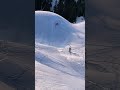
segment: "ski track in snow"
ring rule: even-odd
[[[85,29],[84,27],[85,23],[84,21],[76,24],[72,24],[60,16],[56,14],[49,12],[41,11],[37,11],[35,14],[35,24],[36,22],[35,29],[36,27],[35,44],[35,89],[38,90],[85,90],[85,48],[84,44],[85,40]],[[70,55],[69,51],[69,46],[71,46],[72,52]],[[58,26],[55,25],[56,21],[58,24]],[[57,36],[59,34],[62,36]],[[52,21],[51,19],[52,17]]]

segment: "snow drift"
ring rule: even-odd
[[[63,46],[68,44],[77,38],[77,37],[81,38],[85,37],[83,35],[79,36],[77,29],[76,31],[75,29],[72,25],[72,24],[62,17],[56,14],[51,12],[41,11],[36,11],[35,14],[35,40],[38,42],[45,44],[57,46]],[[79,42],[81,41],[79,38]],[[82,30],[81,31],[82,33]]]

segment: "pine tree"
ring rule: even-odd
[[[71,22],[75,22],[77,15],[77,5],[76,1],[72,0],[65,0],[65,18]]]
[[[78,0],[76,3],[76,0],[59,0],[59,2],[56,0],[55,4],[54,9],[53,11],[58,14],[65,18],[71,22],[75,22],[76,21],[76,17],[85,16],[85,0]],[[36,7],[35,5],[36,8],[34,9],[38,10],[51,11],[50,9],[52,5],[51,4],[52,0],[36,0],[35,3]]]
[[[38,10],[50,11],[51,5],[52,0],[35,0],[35,9]]]
[[[50,11],[51,5],[51,1],[53,0],[44,0],[43,3],[43,8],[41,8],[45,11]]]
[[[79,16],[85,16],[85,0],[78,0],[77,5],[77,16],[81,17]]]
[[[55,12],[64,17],[64,6],[65,8],[64,0],[60,0],[58,4],[57,5],[57,11],[55,11]]]
[[[56,14],[58,11],[58,6],[57,8],[58,4],[58,1],[56,0],[55,3],[54,10],[53,10]]]
[[[35,10],[40,10],[41,9],[42,1],[40,0],[35,0]]]

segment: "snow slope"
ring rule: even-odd
[[[84,25],[85,27],[85,22],[80,22],[76,24],[73,24],[69,22],[62,17],[54,13],[45,11],[36,11],[35,14],[35,75],[36,73],[35,78],[36,87],[35,85],[36,90],[85,90],[85,78],[84,80],[85,72],[85,48],[84,44],[85,40],[85,30]],[[70,45],[72,49],[72,53],[71,54],[68,52]]]

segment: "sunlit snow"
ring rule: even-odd
[[[38,90],[85,90],[85,45],[85,21],[82,21],[78,23],[74,24],[71,23],[62,17],[54,13],[45,11],[36,11],[35,14],[35,89]],[[71,47],[71,51],[72,53],[70,55],[69,51],[70,45]]]

